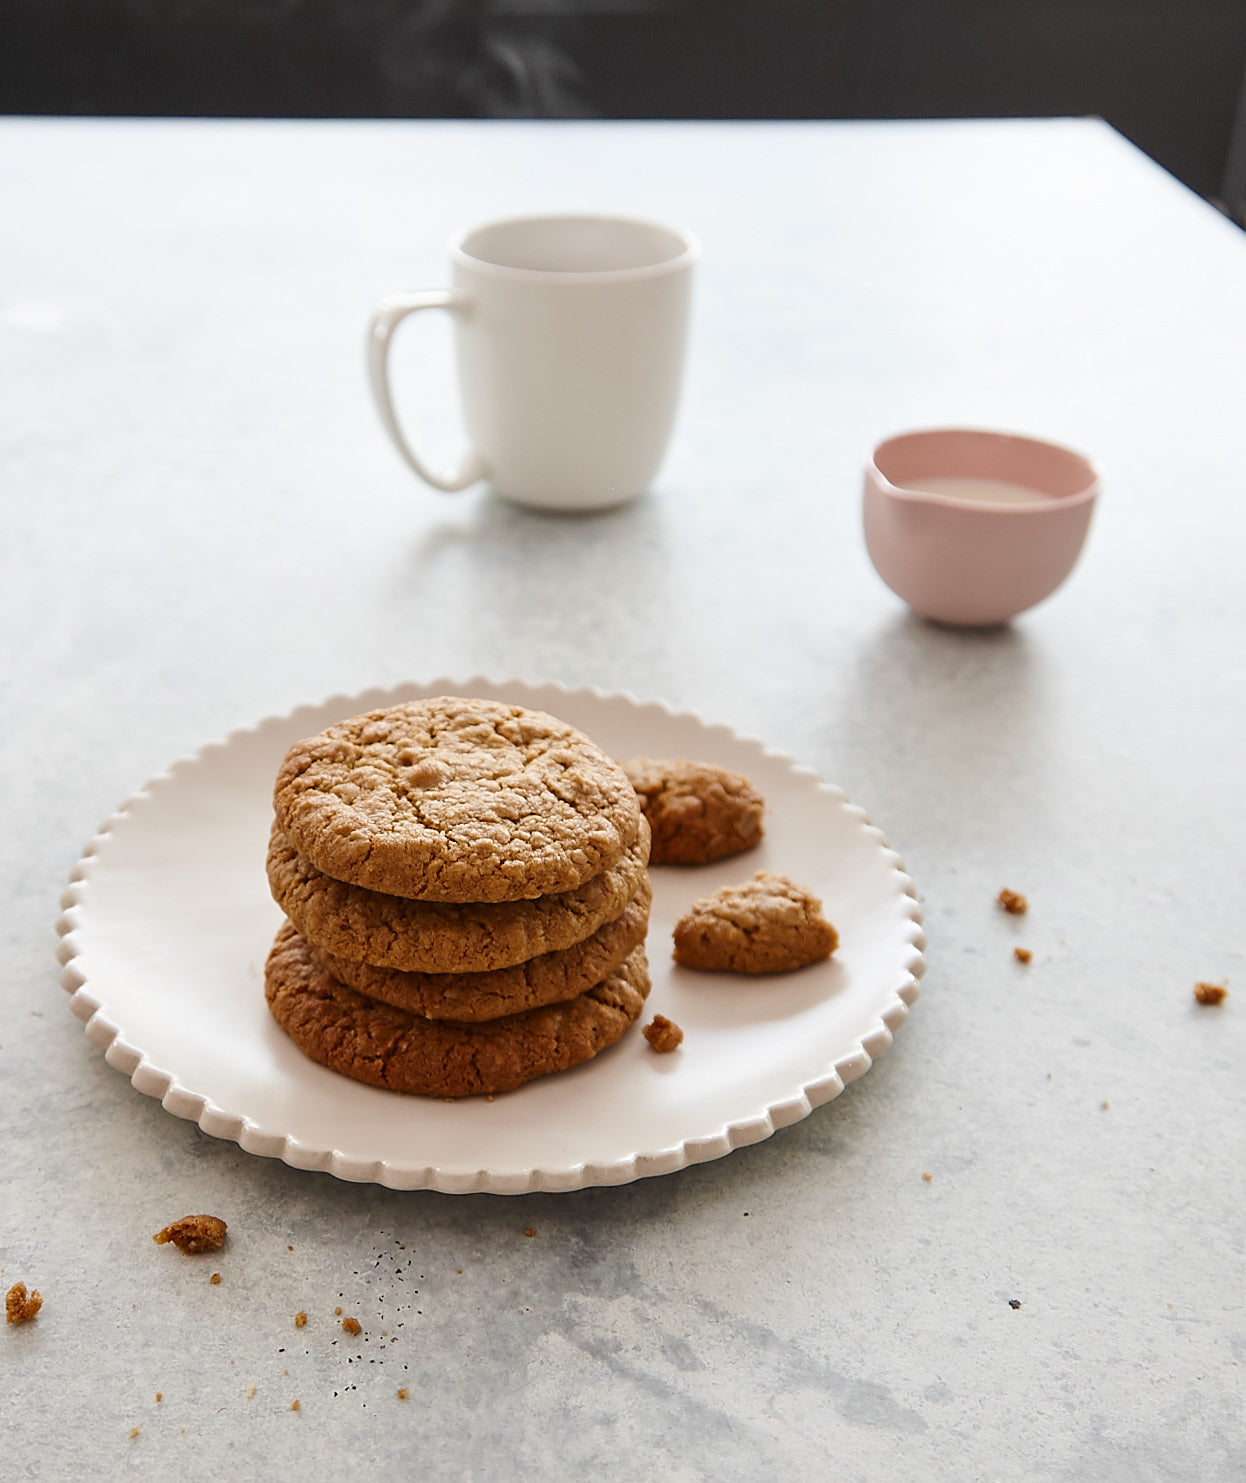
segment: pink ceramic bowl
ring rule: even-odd
[[[1025,437],[985,431],[947,429],[902,434],[879,444],[866,468],[864,492],[864,529],[868,553],[884,582],[924,617],[955,625],[989,625],[1003,622],[1048,597],[1069,575],[1083,546],[1101,481],[1090,461],[1060,445]]]

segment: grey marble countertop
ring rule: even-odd
[[[1246,745],[1246,238],[1098,122],[720,125],[91,122],[0,123],[0,609],[3,613],[0,1092],[6,1192],[0,1206],[0,1278],[44,1293],[38,1321],[0,1333],[5,1477],[322,1478],[350,1467],[401,1478],[1086,1480],[1240,1480],[1246,1447],[1244,792]],[[841,1097],[763,1143],[667,1177],[569,1194],[460,1197],[351,1185],[251,1155],[171,1116],[107,1065],[67,1011],[53,955],[58,896],[83,844],[118,803],[172,760],[259,718],[367,685],[480,672],[623,689],[726,721],[811,765],[870,811],[903,856],[923,899],[929,942],[924,994],[892,1049]],[[365,397],[361,340],[370,306],[385,292],[444,283],[443,239],[460,222],[545,208],[610,209],[684,222],[703,238],[689,379],[676,440],[654,491],[624,510],[579,520],[534,516],[478,491],[449,499],[418,486],[385,442]],[[1004,629],[958,633],[917,621],[873,574],[860,535],[860,463],[880,435],[943,422],[1011,428],[1065,440],[1100,460],[1108,483],[1082,563],[1062,592]],[[403,337],[397,374],[434,454],[456,446],[448,335],[436,326]],[[192,1209],[225,1215],[231,1243],[210,1268],[151,1244],[154,1230]],[[1219,1010],[1194,1004],[1196,980],[1229,983]],[[1019,921],[993,905],[1003,885],[1030,897]],[[334,1324],[338,1305],[364,1322],[353,1343]]]

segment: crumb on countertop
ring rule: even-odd
[[[296,1412],[300,1410],[300,1402],[298,1399],[294,1399],[291,1403],[290,1410]]]
[[[352,1316],[347,1316],[342,1319],[341,1327],[346,1332],[355,1336],[359,1335],[362,1331],[362,1327],[358,1320]]]
[[[527,1238],[531,1238],[535,1237],[536,1233],[535,1229],[530,1226],[524,1228],[523,1235]]]
[[[5,1305],[6,1322],[10,1324],[22,1324],[33,1320],[41,1309],[43,1299],[37,1290],[28,1291],[25,1284],[19,1281],[11,1286],[6,1294]]]
[[[1001,906],[1006,913],[1013,915],[1025,914],[1028,909],[1028,902],[1025,896],[1004,887],[998,894],[996,898],[997,904]]]
[[[406,1401],[409,1397],[409,1387],[402,1387],[397,1390],[397,1398]]]
[[[191,1255],[220,1249],[225,1244],[227,1225],[223,1220],[213,1216],[200,1214],[187,1216],[173,1222],[154,1235],[153,1240],[158,1244],[174,1244],[184,1254]]]
[[[651,1023],[643,1028],[643,1035],[650,1046],[656,1053],[669,1053],[678,1048],[684,1039],[682,1029],[674,1022],[662,1015],[655,1015]]]
[[[922,1176],[923,1181],[927,1183],[932,1183],[933,1179],[932,1173],[924,1172]]]
[[[1008,1300],[1010,1308],[1014,1310],[1019,1310],[1022,1306],[1021,1300],[1013,1298]]]
[[[1219,1006],[1228,995],[1228,988],[1222,985],[1199,981],[1194,987],[1193,996],[1200,1005],[1209,1006]]]
[[[301,1311],[295,1314],[294,1322],[295,1327],[300,1329],[306,1326],[308,1319],[305,1311]]]
[[[1033,955],[1031,950],[1018,946],[1013,949],[1015,959],[1024,964],[1030,963]]]
[[[220,1285],[222,1281],[221,1273],[217,1272],[211,1275],[210,1282],[213,1285]]]

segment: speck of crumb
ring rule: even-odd
[[[358,1320],[352,1316],[347,1316],[342,1319],[341,1327],[346,1332],[354,1336],[359,1335],[362,1331],[362,1327]]]
[[[684,1035],[681,1027],[661,1014],[654,1016],[653,1020],[643,1028],[643,1035],[654,1053],[665,1054],[675,1051],[683,1043]]]
[[[1024,915],[1028,909],[1028,902],[1025,896],[1009,889],[1005,888],[1000,890],[996,898],[997,904],[1007,913],[1013,915]]]
[[[138,1437],[142,1430],[141,1426],[135,1426],[130,1429],[129,1436],[131,1440],[132,1440]]]
[[[183,1217],[169,1224],[152,1237],[156,1244],[174,1244],[183,1254],[192,1255],[218,1250],[225,1244],[227,1232],[226,1222],[214,1216],[200,1214]]]
[[[300,1402],[298,1399],[294,1399],[291,1404],[290,1409],[296,1412],[300,1410]]]
[[[933,1177],[931,1173],[927,1172],[923,1172],[922,1177],[923,1181],[927,1183],[932,1183]]]
[[[456,1269],[456,1275],[463,1275],[464,1269]]]
[[[43,1301],[40,1293],[36,1290],[28,1290],[23,1282],[17,1282],[7,1291],[5,1301],[5,1315],[7,1324],[22,1324],[32,1321],[40,1310]]]
[[[1024,964],[1030,963],[1033,955],[1031,950],[1019,946],[1014,948],[1013,952],[1016,960]]]
[[[1101,1103],[1101,1108],[1104,1110],[1109,1110],[1110,1104],[1108,1100],[1103,1100]]]
[[[218,1272],[211,1275],[210,1282],[213,1285],[220,1285],[222,1281],[222,1275]]]
[[[525,1227],[523,1233],[526,1238],[534,1238],[536,1233],[534,1227]]]
[[[294,1318],[294,1324],[296,1328],[301,1329],[307,1325],[308,1317],[305,1311],[299,1311]]]
[[[1010,1308],[1014,1310],[1019,1310],[1022,1306],[1021,1300],[1014,1298],[1008,1300]]]
[[[1199,981],[1193,989],[1193,997],[1201,1006],[1220,1006],[1228,995],[1228,988],[1222,985]]]
[[[294,1248],[292,1245],[288,1245],[287,1248],[288,1251],[293,1252]]]
[[[162,1402],[163,1398],[162,1392],[155,1392],[155,1399],[156,1403]]]
[[[247,1399],[249,1400],[255,1397],[257,1386],[253,1383],[247,1383],[245,1394]]]
[[[342,1312],[342,1308],[340,1306],[335,1307],[334,1312],[335,1316],[341,1316]]]
[[[409,1387],[402,1387],[397,1390],[397,1398],[406,1401],[409,1397]]]

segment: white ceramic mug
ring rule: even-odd
[[[591,510],[618,504],[642,492],[657,473],[673,426],[683,372],[692,272],[700,247],[691,235],[657,223],[604,216],[551,216],[498,221],[458,233],[449,242],[452,289],[405,293],[384,300],[372,318],[368,338],[368,376],[380,418],[402,456],[419,476],[438,490],[455,491],[487,478],[500,495],[525,505],[554,510]],[[406,315],[433,307],[453,313],[459,386],[471,449],[456,470],[443,476],[430,470],[410,446],[395,415],[388,377],[388,351],[393,330]]]

